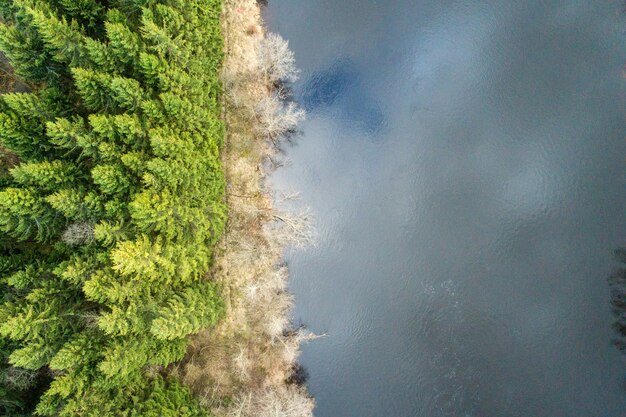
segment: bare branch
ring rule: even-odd
[[[300,122],[305,119],[305,114],[304,110],[298,107],[296,103],[292,102],[285,103],[277,93],[273,93],[259,102],[256,107],[256,111],[259,122],[257,129],[259,133],[275,141],[282,135],[295,130]]]
[[[261,42],[259,53],[259,69],[263,72],[271,83],[285,82],[295,82],[298,78],[298,71],[296,67],[294,53],[289,49],[288,42],[279,35],[274,33],[269,33]]]

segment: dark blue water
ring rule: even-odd
[[[626,243],[626,101],[623,69],[626,58],[626,18],[622,1],[314,0],[272,0],[265,14],[270,28],[289,40],[303,74],[294,87],[297,100],[310,114],[295,145],[285,147],[291,163],[274,174],[273,181],[279,189],[301,191],[302,202],[315,212],[317,246],[288,252],[292,289],[297,300],[293,319],[326,336],[304,346],[302,360],[310,375],[309,388],[317,400],[316,417],[606,417],[626,417],[625,362],[610,340],[614,337],[607,279],[616,266],[611,252]]]

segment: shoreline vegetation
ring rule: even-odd
[[[273,208],[272,191],[265,186],[265,179],[272,169],[280,137],[294,130],[305,114],[289,101],[280,84],[297,79],[294,58],[285,41],[277,35],[265,33],[258,2],[254,0],[223,0],[222,31],[225,43],[225,57],[221,75],[224,88],[224,116],[226,135],[222,156],[227,186],[226,193],[229,217],[224,235],[217,248],[215,263],[211,273],[223,290],[226,303],[226,315],[214,328],[208,329],[193,337],[187,359],[173,371],[217,417],[308,417],[313,415],[314,401],[297,379],[299,343],[317,337],[301,329],[292,329],[289,318],[293,299],[287,291],[288,271],[282,260],[283,249],[289,244],[302,245],[311,243],[308,212],[286,213]]]
[[[290,325],[292,299],[287,290],[287,269],[282,260],[284,247],[311,242],[307,213],[278,212],[264,180],[273,167],[281,136],[292,133],[305,115],[289,98],[284,85],[297,77],[292,53],[279,35],[265,34],[256,0],[0,0],[0,49],[4,55],[0,70],[0,355],[0,415],[74,417],[310,417],[315,403],[299,380],[299,343],[316,337]]]

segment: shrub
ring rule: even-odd
[[[227,417],[310,417],[314,406],[314,402],[306,393],[303,388],[292,385],[288,385],[283,387],[270,389],[271,388],[262,389],[256,392],[236,398],[234,404],[229,408]]]
[[[0,96],[0,145],[12,161],[0,174],[0,229],[8,238],[0,238],[0,336],[4,341],[3,360],[17,367],[36,372],[53,371],[37,408],[37,414],[60,416],[201,416],[185,388],[153,372],[181,359],[186,350],[188,335],[217,322],[224,308],[217,286],[205,280],[215,244],[223,231],[226,218],[223,177],[219,154],[223,139],[223,127],[219,117],[221,89],[217,74],[223,57],[219,23],[221,0],[4,0],[0,2],[0,47],[15,71],[32,90],[26,93],[8,93]]]

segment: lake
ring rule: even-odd
[[[288,39],[302,73],[294,87],[294,97],[309,113],[297,138],[284,146],[287,163],[270,178],[276,190],[300,192],[299,206],[309,206],[315,217],[316,246],[289,249],[290,287],[297,300],[293,320],[324,336],[303,346],[301,362],[309,374],[308,385],[317,402],[316,417],[626,417],[625,362],[614,345],[608,278],[617,265],[612,251],[626,245],[626,106],[624,64],[626,57],[626,18],[623,1],[322,0],[271,0],[264,15],[270,29]]]

